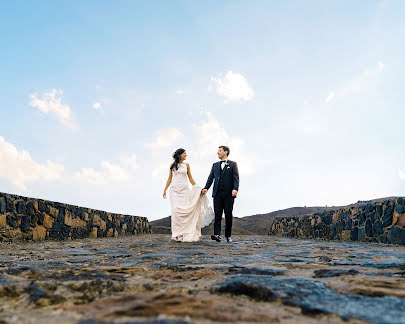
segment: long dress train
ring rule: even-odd
[[[215,217],[206,195],[201,195],[201,188],[194,184],[190,190],[188,183],[187,170],[187,164],[180,162],[178,170],[173,170],[172,175],[172,179],[170,191],[171,213],[171,223],[172,239],[189,242],[198,241],[201,236],[201,228],[209,225]]]

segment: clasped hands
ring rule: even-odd
[[[232,190],[232,196],[235,197],[237,196],[238,191],[236,190]],[[208,190],[206,189],[202,189],[201,192],[201,194],[206,194]]]

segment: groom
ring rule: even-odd
[[[231,235],[233,214],[232,216],[234,200],[237,195],[239,187],[239,176],[237,164],[236,162],[228,160],[228,158],[230,151],[229,147],[225,146],[219,146],[217,154],[221,161],[213,164],[211,171],[204,189],[202,189],[202,194],[206,194],[215,179],[213,191],[215,219],[214,226],[214,235],[211,235],[211,239],[220,242],[221,223],[223,211],[225,214],[225,234],[226,242],[232,242]]]

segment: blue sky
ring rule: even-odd
[[[403,195],[405,190],[405,159],[404,140],[405,100],[403,95],[405,43],[404,1],[375,1],[27,1],[0,1],[0,191],[66,202],[110,211],[147,216],[151,220],[167,216],[170,212],[169,202],[161,197],[173,151],[180,146],[188,150],[192,174],[199,185],[204,185],[212,164],[216,159],[217,145],[231,146],[231,158],[239,163],[242,185],[235,207],[235,216],[245,216],[294,206],[315,205],[338,205],[390,195]]]

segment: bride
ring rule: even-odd
[[[180,148],[174,152],[173,157],[174,161],[170,167],[169,176],[163,194],[163,198],[166,198],[166,192],[170,184],[171,222],[172,240],[188,242],[198,241],[201,236],[201,228],[209,225],[214,218],[214,214],[206,196],[201,194],[201,188],[197,186],[192,177],[189,164],[184,162],[188,156],[184,149]],[[192,185],[191,191],[188,184],[188,179]]]

